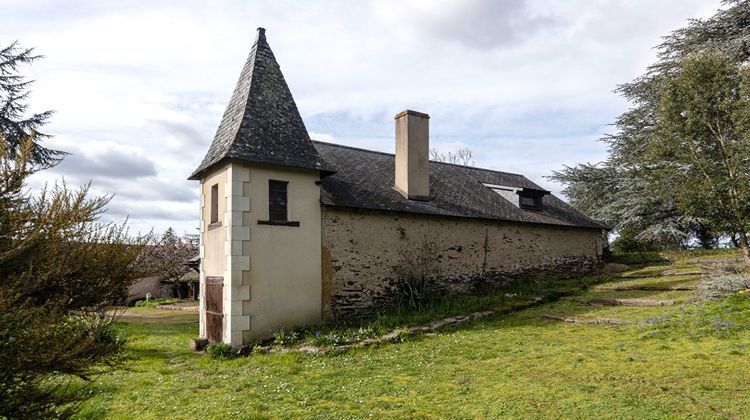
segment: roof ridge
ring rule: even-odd
[[[430,159],[428,162],[442,165],[446,165],[475,170],[511,175],[519,176],[527,179],[525,175],[517,173],[510,172],[492,169],[480,167],[464,165],[438,161]],[[311,139],[312,142],[321,144],[350,149],[363,151],[373,153],[391,156],[395,157],[395,153],[391,153],[357,147],[335,143],[327,142],[319,140]]]

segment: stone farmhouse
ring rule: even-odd
[[[474,293],[496,282],[545,276],[576,276],[599,267],[604,226],[584,216],[522,175],[429,161],[429,115],[409,110],[395,115],[395,155],[311,140],[261,27],[205,159],[188,179],[200,181],[200,290],[200,334],[211,341],[240,346],[268,336],[279,329],[359,316],[375,311],[394,297],[401,281],[421,281],[435,293]]]

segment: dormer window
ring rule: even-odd
[[[550,193],[549,191],[534,189],[527,188],[523,188],[516,191],[516,193],[518,196],[519,208],[526,210],[530,210],[541,211],[543,208],[542,200],[543,196]]]
[[[524,210],[530,210],[541,211],[543,208],[543,196],[551,193],[545,190],[517,187],[489,184],[482,184],[489,188],[515,206]]]
[[[519,207],[523,209],[536,210],[542,210],[541,196],[523,195],[519,192]]]

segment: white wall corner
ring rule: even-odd
[[[228,237],[235,241],[250,240],[250,228],[242,226],[231,226],[231,237],[228,232]]]
[[[224,193],[225,197],[229,197],[233,195],[232,192],[232,186],[231,177],[228,176],[227,180],[224,185]]]
[[[226,270],[224,273],[224,279],[225,289],[233,284],[242,284],[242,272],[237,270]]]
[[[242,226],[243,222],[243,211],[230,211],[227,223],[232,226]]]
[[[233,318],[236,316],[241,316],[242,314],[242,301],[238,300],[232,300],[229,304],[228,309],[229,310],[224,313],[227,315],[232,317]]]
[[[238,347],[242,346],[243,342],[242,343],[243,335],[243,331],[232,331],[231,333],[225,332],[225,336],[228,336],[230,340],[229,343],[234,347]]]
[[[231,195],[236,196],[243,196],[243,182],[234,180],[227,184],[231,186]]]
[[[239,211],[241,212],[246,211],[250,211],[250,201],[249,197],[237,196],[232,196],[229,200],[227,204],[230,206],[227,208],[233,211]]]
[[[250,256],[245,256],[240,255],[238,256],[233,256],[231,259],[231,266],[232,271],[238,270],[243,271],[250,270]]]
[[[233,332],[236,331],[245,331],[250,329],[250,320],[248,316],[237,315],[239,316],[232,316],[232,320],[231,320]]]
[[[233,240],[232,242],[231,240],[231,251],[230,255],[234,256],[238,256],[242,255],[242,241]]]
[[[250,182],[250,169],[244,166],[238,165],[233,165],[233,170],[231,180],[237,182]]]
[[[241,284],[237,285],[232,284],[233,289],[232,294],[232,301],[242,301],[250,299],[250,287]],[[240,305],[240,315],[242,312],[242,305]]]

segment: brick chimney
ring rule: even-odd
[[[429,171],[429,115],[411,110],[406,110],[395,116],[396,145],[395,162],[395,189],[408,199],[426,201],[430,200]]]

